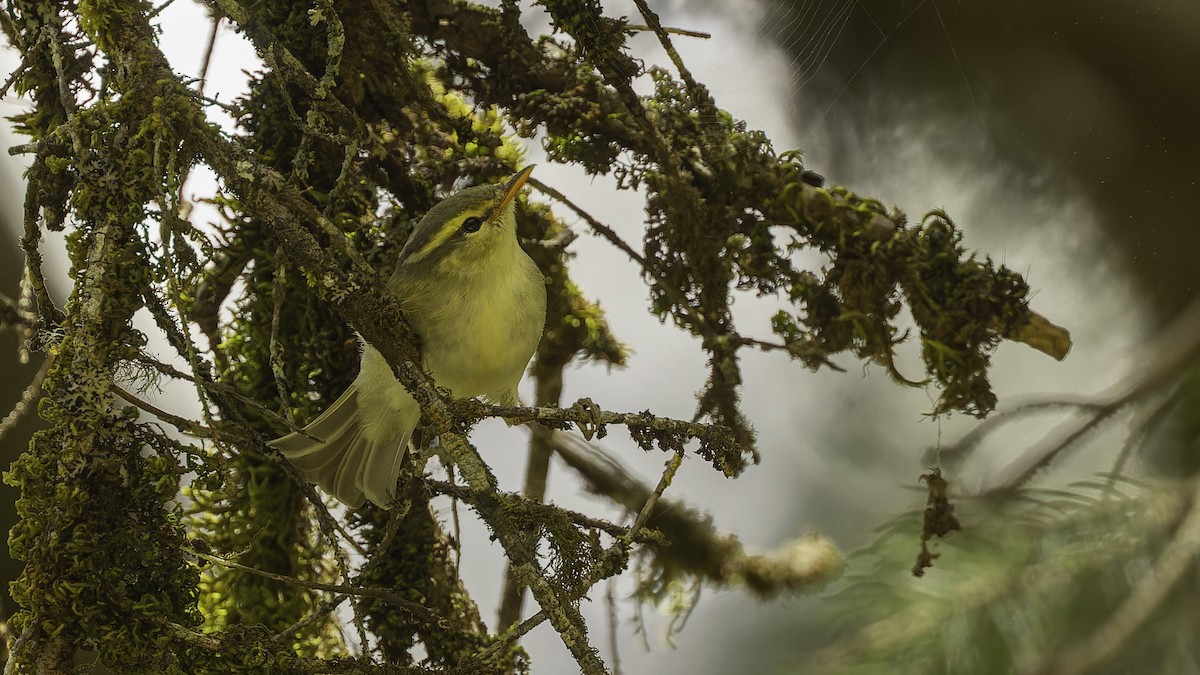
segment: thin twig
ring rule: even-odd
[[[249,407],[266,419],[273,421],[287,427],[289,422],[277,413],[255,400],[241,394],[231,387],[220,382],[203,378],[197,378],[149,356],[143,353],[135,362],[149,366],[163,375],[195,384],[210,393],[235,400],[239,403]],[[290,426],[287,431],[300,433],[315,440],[320,440],[296,426]]]
[[[825,352],[818,349],[806,349],[803,345],[791,343],[783,344],[766,341],[745,336],[741,336],[739,340],[741,344],[758,347],[761,351],[783,351],[795,358],[818,362],[822,365],[837,372],[846,372],[846,370],[829,360]]]
[[[148,289],[144,294],[147,306],[177,352],[186,358],[194,376],[179,374],[195,384],[205,417],[211,428],[215,428],[206,391],[210,390],[205,384],[216,385],[209,375],[212,366],[201,357],[190,337],[176,326],[173,318],[157,295]],[[363,550],[339,521],[333,518],[313,486],[303,480],[292,465],[279,457],[277,451],[262,448],[268,457],[275,461],[299,488],[313,507],[321,531],[330,543],[343,579],[350,580],[350,567],[337,534],[362,554]],[[251,445],[261,447],[257,433],[233,407],[224,404],[228,421],[245,435]],[[169,286],[177,306],[180,306],[178,294],[179,285],[173,270],[168,269]],[[179,372],[168,366],[159,369],[157,360],[145,358],[162,372]],[[365,631],[356,612],[355,624],[361,633]]]
[[[196,84],[196,90],[187,90],[198,98],[207,99],[204,94],[208,72],[215,47],[215,43],[223,17],[215,16],[212,20],[199,75]],[[184,165],[177,182],[178,186],[175,196],[176,204],[172,205],[174,215],[181,216],[182,209],[178,206],[186,202],[183,192],[191,173],[192,164],[188,163]],[[147,18],[151,18],[171,4],[175,0],[168,0],[156,10]],[[224,105],[212,100],[224,109]]]
[[[658,484],[648,497],[628,531],[621,537],[620,542],[627,548],[631,546],[640,531],[644,526],[664,492],[671,483],[683,459],[683,451],[678,451],[667,461],[662,475]]]
[[[566,206],[587,222],[590,227],[633,260],[649,273],[648,265],[644,257],[636,251],[615,232],[612,228],[598,220],[581,207],[576,204],[563,193],[534,177],[530,177],[527,182],[541,192]]]
[[[383,537],[380,542],[375,548],[378,551],[388,551],[411,507],[412,503],[411,499],[397,499],[389,513],[389,517]],[[360,554],[368,560],[357,577],[361,579],[366,576],[382,563],[383,557],[379,555],[369,556],[364,549],[359,549]]]
[[[11,74],[0,87],[0,98],[6,96],[9,90],[18,79],[28,71],[29,67],[28,59],[32,56],[34,51],[43,44],[45,37],[45,33],[39,33],[37,38],[32,46],[27,49],[21,46],[22,57],[21,61]]]
[[[309,589],[354,596],[374,598],[393,605],[408,613],[411,617],[428,625],[445,629],[450,625],[447,620],[421,604],[406,599],[390,589],[384,588],[329,584],[301,579],[251,567],[217,556],[202,552],[186,547],[181,547],[185,553],[216,564],[272,580]]]
[[[338,607],[343,602],[351,596],[343,593],[335,595],[321,603],[313,612],[297,621],[274,635],[273,640],[277,642],[282,642],[293,639],[296,633],[321,620]]]
[[[616,577],[611,577],[606,582],[605,597],[606,612],[608,616],[608,631],[610,658],[613,675],[621,675],[618,632],[619,623],[618,618],[618,610],[614,592],[616,584]]]
[[[700,90],[697,83],[670,40],[669,31],[662,26],[659,17],[649,6],[646,0],[634,0],[635,4],[653,32],[657,35],[661,45],[667,53],[689,90],[693,95]],[[702,101],[693,101],[697,106],[701,105]]]
[[[212,22],[202,62],[197,85],[197,93],[203,95],[204,92],[212,56],[214,52],[215,44],[223,17],[219,16],[214,16]]]
[[[656,29],[646,25],[628,24],[623,27],[625,31],[661,31],[669,34],[673,34],[704,39],[711,39],[712,35],[706,32],[692,30],[672,27],[660,27]]]
[[[171,313],[166,303],[152,287],[145,287],[142,294],[146,306],[155,320],[156,324],[179,355],[185,359],[192,371],[199,376],[192,381],[197,383],[200,377],[206,380],[211,380],[212,366],[201,354],[192,340],[190,333],[179,326],[184,325],[185,318],[181,315],[177,317]],[[183,287],[172,264],[164,264],[167,278],[167,293],[176,308],[184,306],[181,297]],[[204,388],[197,385],[193,387],[196,393],[204,421],[208,428],[214,429],[218,426],[212,413],[212,403]],[[164,239],[164,248],[173,247],[176,241],[174,235]],[[164,219],[164,223],[174,223],[169,219]],[[255,438],[251,432],[248,438]]]
[[[654,289],[664,294],[675,306],[686,314],[690,323],[705,339],[714,340],[719,339],[719,334],[708,321],[679,290],[672,285],[661,281],[656,270],[648,263],[645,257],[635,250],[610,227],[597,219],[562,193],[537,179],[530,177],[527,182],[549,197],[561,203],[585,221],[592,230],[624,253],[641,267],[644,275]]]
[[[976,424],[955,443],[936,448],[937,458],[945,466],[953,466],[963,462],[976,447],[996,428],[1031,413],[1064,409],[1075,409],[1083,411],[1096,411],[1103,408],[1104,403],[1089,397],[1072,394],[1041,396],[1016,403],[1010,408],[997,412]],[[930,461],[933,455],[928,455],[925,461]]]
[[[222,433],[201,424],[167,412],[136,396],[117,385],[113,383],[112,387],[113,393],[142,410],[151,413],[161,420],[174,426],[188,434],[202,438],[214,438]]]
[[[989,495],[1007,493],[1018,487],[1121,410],[1139,403],[1154,393],[1174,388],[1190,371],[1191,366],[1200,359],[1200,301],[1196,301],[1177,316],[1144,351],[1134,377],[1123,379],[1102,393],[1090,397],[1068,396],[1045,398],[1029,401],[983,422],[953,445],[940,449],[939,454],[943,461],[960,462],[998,425],[1016,419],[1029,412],[1058,408],[1074,408],[1090,412],[1089,417],[1074,424],[1074,428],[1063,437],[1029,453],[1022,467],[1012,470],[1011,476],[983,493]]]
[[[171,5],[176,1],[174,0],[165,0],[163,3],[156,7],[147,15],[146,19],[152,19],[156,17],[160,14]]]
[[[8,432],[15,428],[22,416],[33,407],[33,403],[39,394],[43,383],[54,358],[52,354],[47,356],[29,384],[23,391],[20,399],[13,408],[0,422],[0,440]]]
[[[546,615],[575,659],[583,675],[603,675],[608,673],[608,669],[588,641],[586,624],[579,609],[573,602],[574,598],[569,600],[556,593],[546,576],[531,563],[524,562],[515,567],[515,571],[520,579],[528,586]]]
[[[374,548],[374,555],[369,555],[364,548],[358,548],[359,553],[368,561],[359,571],[354,583],[359,584],[361,580],[370,576],[378,566],[384,562],[403,522],[407,516],[412,505],[412,499],[408,498],[405,490],[397,489],[397,498],[392,502],[383,536],[379,542]],[[354,621],[364,653],[369,650],[369,642],[362,623],[363,615],[358,606],[354,606]]]
[[[546,621],[549,617],[545,610],[540,610],[533,615],[520,623],[508,627],[504,632],[500,634],[492,644],[471,657],[472,661],[485,664],[489,662],[504,649]]]
[[[62,321],[65,315],[53,302],[47,289],[45,277],[42,269],[43,261],[39,248],[41,237],[42,206],[39,201],[40,184],[49,170],[46,165],[46,158],[51,152],[47,144],[39,143],[35,151],[34,165],[29,169],[29,185],[25,192],[23,225],[24,229],[20,244],[25,260],[22,283],[31,289],[36,299],[37,313],[44,327],[54,326]]]
[[[1057,440],[1047,443],[1029,453],[1030,459],[1025,460],[1024,466],[1010,471],[1010,475],[991,487],[981,491],[978,496],[985,498],[1008,494],[1031,479],[1037,472],[1047,467],[1060,455],[1100,428],[1102,424],[1115,415],[1127,403],[1123,401],[1117,404],[1103,405],[1090,417],[1077,424],[1073,429]]]
[[[667,463],[656,490],[650,493],[637,518],[629,528],[623,528],[623,532],[594,564],[582,581],[578,584],[571,600],[584,594],[597,583],[611,577],[623,569],[628,558],[628,550],[632,543],[639,540],[646,520],[653,511],[659,497],[670,483],[682,460],[682,454],[677,451]],[[481,661],[485,662],[502,648],[518,639],[541,623],[552,618],[553,607],[548,609],[543,603],[541,610],[525,621],[511,626],[499,636],[493,645],[481,653]],[[529,571],[519,566],[513,566],[513,571],[517,578],[528,583]]]
[[[1162,397],[1147,410],[1143,410],[1139,415],[1141,419],[1130,425],[1133,430],[1128,437],[1111,470],[1108,477],[1107,486],[1110,492],[1116,488],[1117,483],[1123,476],[1125,465],[1137,450],[1141,448],[1148,434],[1175,411],[1175,407],[1183,397],[1183,387],[1176,386],[1168,395]]]

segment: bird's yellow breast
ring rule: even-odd
[[[498,241],[497,246],[511,246],[514,250],[488,256],[482,264],[467,269],[459,268],[438,275],[442,288],[399,288],[406,314],[421,339],[425,364],[436,381],[461,397],[484,396],[511,404],[512,393],[536,347],[544,329],[545,288],[541,272],[513,238]]]

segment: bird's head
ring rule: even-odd
[[[501,246],[504,237],[515,238],[514,200],[532,171],[532,165],[517,173],[506,183],[490,184],[464,189],[448,197],[433,207],[417,224],[401,252],[399,266],[410,270],[416,267],[449,271],[456,269],[464,270],[485,260],[492,254],[510,249]]]

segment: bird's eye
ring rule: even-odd
[[[481,227],[484,221],[479,217],[473,216],[464,220],[461,226],[461,230],[468,233],[477,232]]]

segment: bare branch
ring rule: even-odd
[[[1029,451],[1024,459],[1013,463],[1005,476],[983,492],[982,497],[1006,494],[1029,481],[1038,471],[1048,466],[1064,452],[1073,447],[1118,413],[1132,406],[1141,404],[1154,395],[1173,390],[1190,372],[1189,367],[1200,359],[1200,302],[1196,302],[1184,310],[1152,344],[1147,346],[1134,374],[1105,391],[1091,397],[1081,397],[1074,395],[1040,398],[1024,402],[979,424],[955,444],[935,451],[933,456],[957,464],[999,425],[1020,419],[1028,413],[1056,409],[1076,409],[1089,413],[1083,419],[1070,424],[1058,438],[1049,440]]]
[[[703,39],[712,39],[712,34],[705,32],[673,27],[663,27],[656,29],[649,26],[633,24],[626,24],[623,30],[630,31],[653,31],[660,30],[666,33],[698,38]]]

